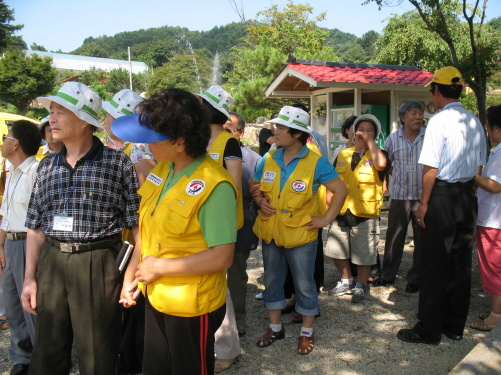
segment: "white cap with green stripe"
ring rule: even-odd
[[[50,111],[50,106],[51,102],[55,102],[71,111],[80,119],[99,128],[102,128],[98,116],[98,114],[101,108],[101,100],[98,94],[87,86],[78,82],[66,82],[58,91],[55,96],[39,97],[37,99],[43,107]]]
[[[195,94],[200,96],[215,108],[224,114],[229,118],[230,118],[229,110],[232,105],[234,101],[233,97],[220,86],[218,85],[214,85],[201,94]]]
[[[280,111],[278,117],[267,122],[279,124],[311,134],[312,128],[309,126],[310,118],[309,114],[302,109],[290,106],[284,106]]]
[[[131,114],[136,113],[136,108],[138,104],[144,100],[140,95],[129,89],[123,89],[114,95],[112,100],[103,102],[102,105],[103,109],[116,119],[122,116]]]

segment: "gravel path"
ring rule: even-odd
[[[395,337],[399,329],[413,326],[416,322],[418,294],[405,294],[406,281],[400,274],[392,287],[372,288],[366,302],[359,304],[352,304],[349,296],[333,297],[324,292],[319,296],[322,316],[315,321],[315,331],[316,347],[307,357],[296,354],[297,341],[300,325],[290,323],[291,314],[284,315],[286,338],[266,348],[259,348],[254,344],[267,328],[267,314],[261,301],[255,300],[254,295],[263,289],[262,278],[263,270],[261,253],[260,249],[251,253],[248,264],[249,277],[247,307],[247,334],[241,338],[242,356],[240,361],[223,374],[256,375],[330,374],[335,375],[393,375],[397,374],[436,375],[447,374],[486,334],[466,327],[463,340],[455,342],[444,337],[439,346],[404,343]],[[479,313],[489,311],[490,298],[482,291],[478,276],[476,256],[474,257],[473,269],[472,297],[468,324],[476,320]],[[12,365],[8,358],[8,331],[0,331],[0,375],[7,375]],[[332,288],[340,277],[330,258],[325,258],[325,279],[326,289]],[[405,275],[412,259],[412,248],[406,246],[400,273]],[[380,250],[383,254],[387,211],[382,214]]]

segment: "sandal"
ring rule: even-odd
[[[301,355],[306,355],[310,353],[313,350],[314,346],[314,339],[313,334],[311,337],[303,336],[299,336],[298,345],[298,353]]]
[[[489,318],[490,313],[483,313],[479,314],[479,319],[483,320],[487,318],[488,316]]]
[[[228,369],[232,366],[233,363],[235,363],[239,362],[240,358],[241,355],[238,355],[238,356],[232,359],[216,359],[214,371],[216,373],[221,372]]]
[[[0,330],[5,330],[9,329],[9,326],[5,319],[0,319]]]
[[[284,339],[285,335],[285,332],[283,326],[282,328],[279,332],[275,332],[270,328],[268,328],[267,332],[262,336],[259,338],[256,344],[259,347],[266,347],[270,345],[275,341],[277,340]]]
[[[490,325],[486,324],[484,320],[480,320],[480,321],[470,324],[470,327],[476,330],[483,331],[490,331],[494,329],[496,325]]]

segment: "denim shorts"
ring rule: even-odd
[[[263,254],[265,291],[263,293],[263,298],[265,306],[268,310],[276,310],[286,308],[286,302],[284,292],[284,284],[287,272],[287,265],[289,265],[294,283],[296,295],[296,311],[301,314],[307,316],[312,316],[317,315],[319,311],[317,290],[314,278],[314,272],[317,247],[317,240],[307,244],[292,248],[286,248],[277,246],[273,240],[269,245],[263,242],[262,247]]]

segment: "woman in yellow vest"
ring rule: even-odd
[[[387,154],[378,148],[375,140],[381,131],[381,126],[378,119],[374,115],[367,114],[358,117],[353,124],[355,136],[355,147],[342,149],[339,153],[334,163],[337,171],[348,187],[349,193],[337,218],[330,226],[325,254],[333,259],[338,270],[341,275],[341,279],[333,289],[329,290],[329,294],[339,296],[352,293],[352,302],[356,303],[364,301],[367,290],[367,283],[372,265],[376,263],[377,251],[379,239],[379,221],[380,211],[383,199],[383,184],[384,176],[390,166]],[[357,266],[358,278],[356,284],[351,272],[349,263],[350,259]]]
[[[317,241],[317,229],[328,225],[337,215],[347,193],[346,187],[328,160],[309,150],[305,143],[311,133],[308,113],[301,109],[285,105],[276,119],[272,120],[276,125],[275,138],[280,149],[268,152],[257,167],[252,184],[259,184],[262,195],[255,197],[256,202],[260,208],[254,228],[256,235],[262,239],[265,290],[263,294],[263,299],[268,312],[270,323],[268,330],[257,342],[257,347],[265,347],[270,345],[276,340],[284,338],[284,329],[281,322],[281,309],[287,307],[283,287],[287,271],[287,264],[290,267],[296,293],[296,311],[302,315],[303,322],[297,348],[299,354],[309,354],[314,347],[313,322],[319,311],[317,290],[313,275],[315,264]],[[318,189],[321,184],[334,194],[331,204],[323,216],[319,216]]]
[[[158,162],[138,192],[142,197],[139,213],[139,234],[140,244],[136,249],[125,274],[121,301],[126,307],[135,304],[133,299],[138,293],[138,283],[146,298],[143,374],[214,374],[214,334],[225,316],[226,278],[225,270],[232,264],[236,234],[236,188],[229,173],[212,159],[206,152],[210,136],[208,116],[199,99],[192,94],[180,89],[171,89],[157,93],[140,104],[138,114],[121,117],[112,124],[112,130],[118,137],[133,142],[147,143]]]
[[[40,161],[47,156],[53,153],[56,153],[60,151],[64,143],[60,141],[53,138],[51,129],[49,125],[50,115],[42,119],[40,123],[39,128],[41,132],[42,138],[46,143],[40,147],[36,155],[36,160]]]

